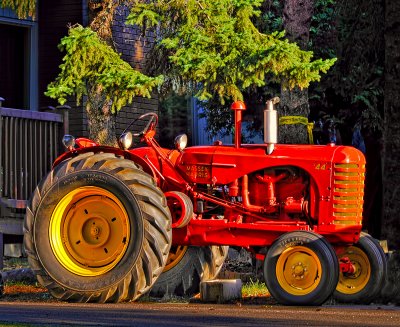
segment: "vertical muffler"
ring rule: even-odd
[[[274,105],[280,102],[280,97],[275,97],[266,102],[266,107],[264,111],[264,141],[267,145],[267,153],[270,154],[273,152],[275,144],[279,143],[278,142],[278,119],[277,112],[274,108]]]

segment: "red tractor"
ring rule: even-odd
[[[268,290],[279,303],[290,305],[321,305],[332,295],[341,302],[368,303],[378,296],[386,275],[385,254],[377,241],[361,231],[365,166],[364,154],[352,147],[329,145],[318,146],[277,144],[277,116],[273,100],[268,101],[264,115],[264,144],[241,144],[241,117],[246,105],[239,101],[232,104],[235,115],[235,144],[227,145],[217,142],[210,146],[186,147],[187,135],[177,136],[174,150],[161,148],[155,140],[157,114],[147,113],[134,120],[119,139],[120,148],[101,146],[90,140],[65,135],[63,141],[68,150],[55,161],[52,171],[44,178],[33,194],[25,220],[25,246],[30,264],[38,279],[58,299],[80,302],[114,302],[134,300],[146,293],[161,296],[166,294],[189,295],[198,291],[200,281],[215,278],[224,262],[229,246],[245,248],[258,260],[263,260],[263,273]],[[133,136],[140,137],[148,146],[131,149]],[[128,129],[137,121],[141,121],[144,127],[141,133],[133,134]]]

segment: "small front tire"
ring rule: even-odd
[[[362,233],[358,242],[355,244],[346,248],[338,254],[339,259],[347,257],[351,262],[355,268],[354,272],[350,274],[340,272],[338,284],[334,293],[334,298],[338,301],[346,303],[368,304],[378,297],[383,287],[387,272],[387,262],[385,254],[379,243],[368,234]]]
[[[330,244],[320,235],[306,231],[297,231],[284,234],[277,239],[272,245],[268,252],[264,262],[264,277],[266,282],[267,288],[273,297],[280,303],[286,305],[320,305],[324,303],[333,292],[337,284],[339,271],[338,261],[334,250]]]

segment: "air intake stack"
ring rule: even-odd
[[[246,110],[246,107],[243,101],[236,101],[232,104],[231,109],[234,111],[235,115],[234,120],[235,118],[235,148],[239,148],[241,144],[241,133],[242,115],[242,111]]]
[[[277,144],[278,140],[278,125],[277,112],[274,108],[274,105],[280,102],[280,97],[275,97],[266,102],[266,108],[264,111],[264,142],[268,145],[267,149],[267,153],[270,154],[273,152],[275,144]]]

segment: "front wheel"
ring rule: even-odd
[[[47,175],[36,189],[28,207],[24,225],[24,242],[29,262],[39,281],[55,298],[77,302],[118,302],[136,299],[150,288],[162,271],[169,252],[171,241],[171,218],[164,195],[157,187],[153,179],[132,162],[109,153],[85,153],[61,163]]]
[[[358,242],[355,244],[346,248],[338,254],[339,260],[343,258],[349,259],[354,268],[351,273],[346,273],[340,272],[338,284],[334,293],[334,298],[340,302],[349,303],[368,304],[378,296],[383,286],[387,271],[387,262],[385,254],[377,241],[368,234],[362,233]]]
[[[268,252],[264,262],[264,276],[268,290],[275,299],[282,304],[289,305],[320,305],[326,301],[328,297],[332,294],[337,284],[339,271],[339,267],[337,258],[333,248],[322,236],[308,231],[297,231],[284,234],[277,239],[272,245]]]

